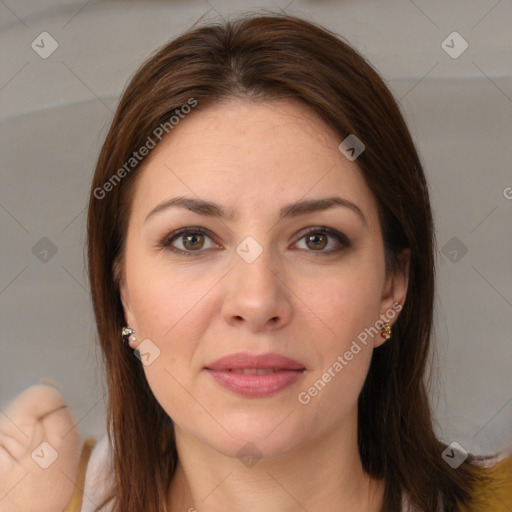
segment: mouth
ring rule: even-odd
[[[234,393],[246,397],[261,398],[277,394],[297,382],[306,373],[306,368],[300,362],[278,354],[266,354],[254,356],[246,353],[237,353],[220,359],[204,368],[207,373],[211,375],[216,383]]]
[[[280,369],[268,368],[246,368],[242,369],[237,369],[215,370],[211,371],[226,371],[238,374],[245,375],[265,375],[283,371],[301,371],[299,370],[292,370],[284,368]]]
[[[210,374],[216,384],[229,391],[237,395],[248,398],[262,398],[279,394],[299,381],[305,373],[305,370],[287,370],[260,369],[248,368],[250,369],[226,370],[216,370],[206,369],[206,373]]]

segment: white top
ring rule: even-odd
[[[95,445],[88,462],[85,480],[82,504],[81,512],[95,512],[100,503],[102,502],[111,484],[110,480],[112,476],[110,468],[111,468],[109,449],[109,442],[106,434]],[[107,505],[102,508],[102,512],[110,512],[113,506]]]
[[[106,434],[94,447],[89,460],[86,473],[82,506],[81,512],[95,512],[98,506],[102,501],[111,484],[110,480],[112,476],[111,469],[108,438]],[[422,512],[417,508],[412,506],[404,494],[402,502],[402,512]],[[111,512],[112,506],[108,504],[100,510],[103,512]],[[442,512],[442,503],[438,509]]]

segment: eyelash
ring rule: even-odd
[[[189,234],[201,234],[212,238],[208,230],[201,227],[190,226],[190,227],[182,228],[167,235],[159,242],[158,246],[169,250],[174,253],[181,254],[188,256],[198,256],[205,250],[191,251],[184,251],[171,245],[180,235]],[[336,253],[351,246],[351,242],[344,234],[326,226],[316,226],[307,229],[306,231],[301,234],[296,243],[308,235],[313,234],[323,234],[335,238],[342,246],[341,248],[332,250],[325,251],[321,250],[317,251],[310,250],[309,252],[314,254],[323,255]]]

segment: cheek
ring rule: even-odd
[[[161,263],[152,263],[150,258],[141,256],[133,258],[129,284],[131,302],[140,333],[147,337],[154,339],[156,343],[162,344],[170,339],[183,340],[184,345],[186,340],[179,333],[186,323],[190,327],[190,319],[193,315],[195,323],[206,317],[203,310],[208,301],[204,300],[206,294],[215,284],[215,276],[206,274],[190,267],[182,268],[176,265],[172,267]],[[190,344],[190,334],[187,340]],[[202,314],[197,314],[200,309]]]
[[[382,277],[381,269],[374,265],[365,267],[348,266],[336,274],[319,281],[319,286],[312,287],[305,282],[304,286],[308,288],[308,305],[313,313],[321,320],[324,327],[322,330],[326,345],[330,347],[330,351],[339,351],[348,346],[353,339],[374,325],[379,318],[381,303]]]
[[[205,293],[201,286],[173,285],[177,281],[161,277],[160,279],[146,280],[146,284],[140,288],[140,293],[137,299],[137,318],[142,333],[158,347],[158,357],[149,365],[143,367],[149,385],[156,400],[178,426],[191,415],[197,420],[204,413],[193,399],[193,380],[196,363],[194,358],[201,341],[201,337],[208,314],[205,309],[209,301],[201,300]],[[200,421],[209,421],[207,416]]]
[[[340,286],[332,288],[332,292],[329,296],[330,300],[324,302],[324,322],[329,326],[329,330],[324,329],[325,335],[315,339],[315,350],[318,362],[301,389],[297,399],[300,407],[304,407],[303,413],[320,418],[325,429],[341,424],[356,406],[358,398],[367,375],[373,351],[373,342],[379,334],[377,330],[370,331],[379,314],[379,301],[375,299],[376,293],[359,293],[351,289]]]
[[[193,371],[198,363],[194,358],[213,311],[213,306],[207,294],[214,286],[218,279],[203,273],[195,275],[193,270],[180,271],[179,267],[169,268],[164,265],[152,265],[147,261],[143,264],[134,258],[131,279],[129,283],[131,300],[137,324],[138,341],[149,339],[155,345],[158,356],[150,365],[145,365],[144,370],[149,384],[156,398],[168,413],[180,414],[179,410],[183,404],[187,402],[187,395],[183,390],[191,388]]]

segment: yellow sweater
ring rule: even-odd
[[[512,512],[512,456],[508,456],[485,470],[489,478],[489,485],[479,487],[475,490],[474,497],[470,505],[460,506],[460,512]],[[82,450],[77,475],[75,492],[70,502],[64,512],[80,512],[82,507],[83,493],[87,467],[92,451],[95,445],[95,439],[89,438],[85,440]]]
[[[474,497],[470,505],[460,507],[460,512],[512,512],[512,456],[508,456],[492,466],[486,469],[489,479],[489,485],[483,486],[475,490]]]

